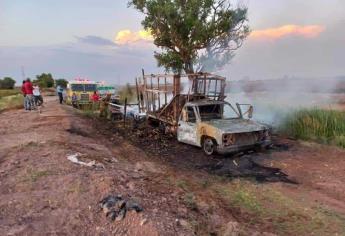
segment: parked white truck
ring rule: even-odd
[[[177,133],[177,137],[178,141],[192,145],[202,147],[203,151],[208,155],[212,155],[216,152],[221,153],[231,153],[252,148],[256,146],[267,146],[271,143],[268,127],[264,125],[249,119],[251,117],[252,109],[249,105],[248,116],[246,119],[242,113],[242,110],[240,104],[235,108],[229,103],[222,101],[217,101],[205,99],[192,102],[187,102],[183,108],[178,122]]]

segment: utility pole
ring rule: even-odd
[[[26,80],[25,71],[24,70],[24,66],[21,66],[21,70],[22,76],[23,81]]]

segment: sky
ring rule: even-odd
[[[70,80],[76,78],[83,78],[92,80],[103,81],[114,84],[123,84],[127,82],[133,82],[136,76],[140,76],[142,67],[148,73],[164,72],[163,68],[158,68],[152,54],[156,49],[152,42],[152,37],[142,29],[141,22],[144,16],[135,10],[127,6],[126,0],[0,0],[0,78],[7,76],[13,77],[19,82],[22,78],[21,68],[24,68],[25,76],[33,78],[38,74],[51,72],[55,78],[64,78]],[[249,9],[249,22],[252,32],[230,63],[217,73],[233,80],[246,79],[272,79],[286,77],[329,77],[345,75],[345,0],[241,0],[240,4],[247,5]]]

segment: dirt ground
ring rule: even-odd
[[[224,157],[223,156],[207,157],[197,148],[177,143],[173,137],[163,137],[159,134],[142,130],[134,130],[129,126],[125,129],[121,125],[102,121],[63,105],[59,105],[53,96],[40,113],[17,110],[7,111],[0,114],[0,235],[345,235],[345,150],[330,146],[292,140],[281,137],[275,137],[276,149]],[[260,181],[250,174],[240,177],[217,172],[213,167],[230,165],[240,166],[245,157],[261,166],[280,169],[292,183],[283,182],[279,179]],[[120,194],[125,197],[133,199],[143,207],[143,213],[128,212],[124,220],[111,222],[100,209],[98,202],[108,194]],[[83,161],[95,161],[105,167],[87,167],[70,162],[66,156],[81,152]]]

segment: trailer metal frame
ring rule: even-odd
[[[136,82],[137,95],[139,104],[139,111],[146,113],[148,118],[158,121],[171,126],[176,127],[182,109],[185,103],[187,102],[205,99],[224,101],[225,97],[224,93],[226,84],[226,78],[220,76],[207,73],[187,74],[180,75],[172,74],[157,74],[145,75],[143,70],[142,78],[137,79]],[[191,85],[188,89],[188,92],[182,90],[183,85],[180,81],[185,78]]]

